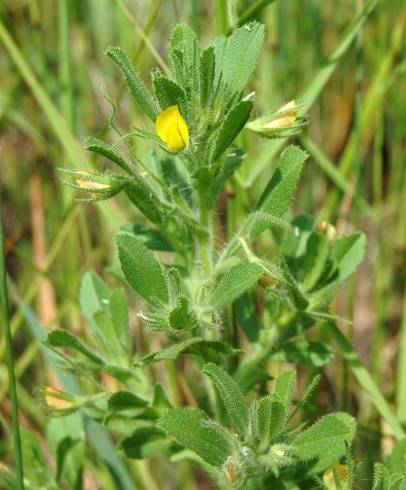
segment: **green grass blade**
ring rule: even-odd
[[[388,424],[391,428],[396,438],[400,440],[404,438],[406,434],[402,427],[397,416],[393,413],[379,388],[353,348],[345,336],[333,322],[328,323],[331,332],[338,344],[342,354],[359,383],[373,403],[382,417]]]
[[[59,79],[62,89],[60,99],[61,109],[70,128],[75,129],[75,118],[74,91],[72,75],[72,59],[70,45],[70,8],[68,0],[58,0],[58,24],[60,33],[59,38]]]
[[[298,112],[298,116],[304,116],[309,110],[326,85],[334,71],[339,61],[349,48],[356,37],[358,32],[366,21],[368,17],[377,5],[380,0],[369,0],[359,14],[353,20],[346,29],[337,45],[327,58],[324,64],[318,71],[312,80],[299,96],[298,99],[304,101]],[[280,139],[273,142],[267,146],[267,153],[268,159],[264,159],[263,166],[253,166],[251,172],[247,175],[246,180],[247,185],[252,184],[255,179],[259,176],[261,172],[268,164],[270,160],[276,156],[283,146],[286,140]]]
[[[32,91],[35,98],[48,119],[52,128],[63,146],[70,161],[73,167],[82,168],[90,168],[90,163],[79,143],[75,138],[69,129],[64,118],[62,117],[34,74],[22,53],[0,19],[0,39],[25,81]]]
[[[256,16],[266,7],[275,1],[276,0],[258,0],[255,2],[246,9],[239,17],[238,21],[238,25],[240,26],[255,19]]]
[[[404,298],[402,327],[400,341],[398,372],[397,395],[397,413],[401,423],[406,423],[406,293]]]
[[[4,243],[3,226],[1,206],[1,195],[0,197],[0,291],[1,315],[6,345],[7,363],[9,379],[9,389],[12,413],[12,423],[14,438],[15,464],[17,485],[19,490],[24,490],[22,452],[21,445],[18,410],[18,404],[14,366],[14,361],[12,347],[12,340],[10,326],[10,322],[8,302],[7,286],[5,262],[4,251]]]

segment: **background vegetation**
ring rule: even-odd
[[[120,45],[130,56],[139,73],[146,74],[152,66],[163,66],[168,36],[176,23],[187,22],[199,33],[203,44],[218,33],[227,33],[226,1],[112,0],[3,0],[0,4],[0,175],[6,243],[6,260],[10,283],[11,314],[21,422],[48,448],[54,447],[63,434],[75,432],[80,438],[82,429],[60,419],[50,422],[37,402],[36,387],[62,383],[37,339],[43,337],[43,328],[58,327],[85,336],[87,329],[78,309],[78,295],[81,277],[90,268],[109,278],[111,263],[118,263],[112,238],[122,223],[140,219],[123,196],[101,204],[78,204],[72,191],[63,186],[56,177],[56,168],[91,168],[92,160],[82,149],[82,140],[89,134],[108,138],[106,123],[111,111],[105,92],[120,100],[120,123],[126,128],[141,117],[124,93],[119,73],[103,53],[108,46]],[[315,98],[307,131],[296,140],[310,155],[295,202],[295,208],[332,222],[340,233],[361,229],[368,237],[367,257],[358,273],[339,297],[334,313],[353,321],[340,324],[402,423],[406,424],[406,298],[405,294],[406,248],[406,173],[405,166],[406,126],[406,65],[405,52],[406,6],[403,0],[381,0],[345,54],[339,58],[329,81],[318,94],[316,76],[363,4],[363,0],[249,2],[237,1],[240,19],[249,14],[253,4],[270,4],[254,16],[267,26],[266,42],[251,88],[258,93],[256,106],[264,111],[297,97],[305,101]],[[333,410],[348,410],[359,422],[354,457],[362,462],[363,474],[358,485],[367,488],[373,462],[390,453],[395,441],[391,429],[382,421],[342,358],[338,356],[319,371],[322,377],[315,401],[308,409],[314,418]],[[273,144],[244,133],[244,146],[248,155],[240,174],[227,188],[229,217],[237,222],[239,214],[257,200],[268,177],[275,152]],[[94,428],[94,442],[88,447],[79,443],[76,457],[85,464],[85,488],[110,488],[108,444]],[[13,464],[8,378],[5,364],[5,343],[0,341],[0,459],[5,465]],[[162,488],[149,463],[129,462],[128,469],[140,488]],[[317,372],[300,370],[299,387]],[[188,400],[188,386],[183,377],[180,381],[182,399]],[[104,458],[96,453],[101,440],[106,444]],[[185,473],[185,488],[197,488]],[[159,335],[149,341],[156,351],[159,347]],[[314,336],[323,340],[329,334],[318,329]],[[235,187],[240,191],[238,200],[234,200]],[[219,208],[219,220],[225,211]]]

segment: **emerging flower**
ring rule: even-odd
[[[281,114],[281,116],[277,118],[272,120],[263,126],[264,129],[272,129],[283,128],[292,125],[296,121],[297,115],[297,106],[295,100],[291,100],[277,111],[277,114]]]
[[[186,122],[182,116],[177,105],[169,107],[160,113],[156,121],[156,131],[160,139],[164,141],[172,151],[179,151],[184,149],[188,145],[189,139],[189,131]]]
[[[343,489],[348,487],[349,479],[349,470],[348,465],[342,464],[338,461],[335,461],[332,466],[325,471],[323,475],[323,481],[329,490],[336,490],[339,488],[343,488]],[[341,485],[341,487],[337,487],[337,480]]]
[[[268,138],[278,138],[291,136],[297,134],[307,123],[307,119],[304,117],[298,117],[298,108],[300,107],[295,100],[291,100],[280,108],[275,112],[258,118],[246,125],[246,128]]]
[[[53,415],[65,415],[71,413],[77,409],[80,408],[80,404],[74,395],[64,392],[50,386],[48,386],[43,389],[43,397],[44,407],[46,411]]]
[[[67,185],[90,195],[90,200],[100,200],[107,199],[117,194],[129,185],[130,181],[126,178],[120,175],[111,173],[99,174],[92,172],[88,172],[84,170],[78,170],[58,169],[60,180]],[[67,176],[70,180],[66,180]]]

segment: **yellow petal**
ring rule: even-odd
[[[46,403],[49,408],[60,409],[66,409],[72,407],[72,402],[65,399],[64,397],[64,393],[56,389],[51,387],[47,387],[44,394]]]
[[[171,150],[179,151],[186,147],[189,141],[189,133],[187,124],[181,114],[177,105],[176,106],[172,106],[163,111],[158,117],[156,121],[156,131],[160,139],[166,143]]]
[[[279,118],[273,120],[263,127],[267,129],[272,129],[281,128],[289,126],[295,122],[297,115],[296,100],[291,100],[286,104],[279,109],[278,112],[285,112],[285,114]]]

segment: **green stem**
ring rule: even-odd
[[[23,471],[23,466],[20,434],[18,412],[18,403],[12,346],[8,300],[6,274],[4,250],[4,244],[3,227],[1,207],[1,197],[0,199],[0,290],[1,312],[4,328],[4,332],[6,348],[8,372],[9,378],[9,389],[12,411],[12,422],[14,438],[15,460],[17,486],[19,490],[24,490]]]
[[[216,0],[216,10],[217,30],[219,34],[227,35],[232,29],[235,26],[236,18],[234,0]]]
[[[212,234],[213,232],[211,224],[211,218],[209,210],[206,208],[205,203],[204,192],[201,190],[199,190],[199,197],[200,223],[203,228],[207,229],[208,234],[199,236],[198,241],[199,253],[202,265],[203,274],[205,279],[207,279],[211,276],[213,264],[212,263]]]
[[[373,403],[380,414],[386,421],[393,431],[395,436],[399,441],[405,437],[405,433],[397,417],[392,411],[372,377],[361,361],[344,334],[339,330],[335,323],[329,322],[328,324],[331,332],[335,338],[338,344],[342,354],[359,383]]]

